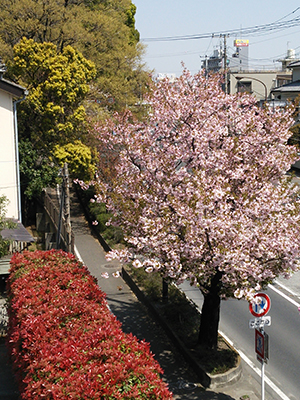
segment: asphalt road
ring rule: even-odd
[[[299,377],[300,361],[300,348],[299,344],[300,322],[299,312],[296,307],[283,298],[278,294],[269,289],[266,292],[271,299],[272,305],[269,314],[272,320],[272,325],[265,329],[269,336],[270,344],[270,358],[268,363],[265,368],[265,375],[291,400],[295,400],[299,399],[300,385]],[[256,366],[260,368],[260,363],[256,360],[255,347],[255,337],[254,329],[249,328],[249,319],[253,318],[249,312],[248,303],[244,301],[229,300],[222,303],[221,320],[220,329],[233,341],[234,345],[246,355]]]
[[[280,279],[277,283],[268,288],[266,292],[271,299],[271,309],[268,315],[271,316],[271,326],[264,329],[269,336],[270,348],[270,355],[268,364],[265,367],[265,388],[266,398],[277,400],[287,399],[294,400],[299,400],[300,386],[299,372],[300,368],[300,348],[299,344],[300,330],[300,318],[297,304],[300,303],[300,271],[290,280]],[[241,300],[230,299],[222,302],[221,307],[220,330],[233,344],[236,349],[241,353],[260,371],[262,365],[256,360],[255,345],[255,330],[249,328],[249,320],[254,318],[249,311],[248,302]],[[188,296],[201,308],[202,302],[200,291],[190,287],[186,282],[182,287]],[[253,376],[261,383],[261,379],[257,373],[253,371]],[[272,382],[270,387],[268,379]]]

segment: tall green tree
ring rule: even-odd
[[[94,63],[88,60],[77,50],[70,46],[66,46],[60,54],[53,43],[38,43],[31,39],[24,38],[14,46],[14,58],[9,70],[20,84],[29,89],[29,96],[18,106],[20,169],[21,174],[23,214],[25,220],[29,220],[33,203],[32,199],[39,197],[43,188],[57,184],[59,168],[53,164],[53,151],[56,145],[62,146],[80,139],[84,140],[86,135],[86,112],[83,103],[89,91],[89,82],[95,77],[96,71]]]
[[[59,165],[52,161],[51,162],[48,154],[44,151],[37,151],[29,140],[20,141],[19,147],[20,157],[20,173],[22,185],[23,202],[26,207],[30,204],[26,204],[27,201],[32,202],[32,199],[39,197],[43,189],[44,188],[53,186],[59,182]]]
[[[2,0],[0,4],[0,52],[1,50],[1,40],[7,47],[3,48],[4,56],[8,58],[12,55],[10,50],[19,42],[20,38],[25,37],[39,43],[50,42],[56,46],[58,52],[63,52],[66,47],[70,45],[80,51],[86,58],[95,62],[97,69],[97,83],[93,88],[91,100],[90,114],[96,114],[100,108],[105,109],[117,109],[138,104],[147,85],[148,77],[141,62],[143,47],[139,42],[139,34],[135,27],[135,17],[136,7],[128,0],[13,0]]]
[[[19,143],[20,165],[21,191],[22,197],[22,217],[25,224],[30,224],[32,220],[35,220],[36,210],[36,200],[39,199],[44,188],[54,186],[60,182],[59,175],[59,165],[55,164],[49,155],[46,147],[38,150],[34,148],[33,143],[27,139],[22,141]]]
[[[139,38],[135,26],[134,16],[137,8],[132,4],[130,0],[73,0],[2,0],[0,6],[0,18],[2,25],[0,29],[1,36],[5,42],[13,46],[18,43],[19,39],[24,36],[39,42],[53,42],[61,49],[68,45],[73,45],[80,42],[87,43],[89,39],[86,35],[91,32],[91,27],[95,17],[103,23],[107,21],[125,25],[129,28],[129,36],[137,42]],[[90,19],[91,25],[85,24]]]

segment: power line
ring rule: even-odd
[[[293,14],[298,10],[300,9],[300,7],[298,7],[290,13],[279,19],[274,22],[278,22]]]
[[[245,28],[243,28],[242,33],[244,35],[250,36],[253,35],[260,36],[275,31],[287,29],[300,25],[300,16],[286,21],[277,20],[277,22]],[[224,37],[224,35],[240,35],[242,30],[239,28],[226,31],[226,32],[222,31],[211,33],[196,34],[192,35],[175,36],[171,36],[152,38],[142,38],[141,40],[144,42],[149,42],[172,41],[179,41],[194,40],[211,38],[218,37]]]
[[[253,42],[251,42],[251,46],[252,46],[263,43],[269,41],[271,41],[275,39],[282,38],[285,36],[290,36],[289,32],[288,34],[278,36],[278,37],[261,40]],[[297,31],[292,34],[294,34],[299,32],[299,30],[297,30]],[[284,55],[280,54],[282,55],[278,56],[279,57],[283,57]]]

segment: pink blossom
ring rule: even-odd
[[[130,113],[118,114],[95,128],[101,158],[105,150],[113,161],[109,169],[100,167],[96,186],[100,197],[114,217],[114,222],[122,228],[128,248],[123,252],[114,250],[110,256],[126,263],[138,255],[143,262],[134,259],[133,266],[158,271],[175,282],[186,278],[206,294],[216,284],[219,296],[251,299],[258,288],[263,288],[280,274],[286,274],[299,270],[300,244],[300,190],[286,174],[297,159],[297,150],[287,142],[291,135],[290,129],[294,122],[292,115],[293,109],[273,109],[257,107],[255,98],[247,94],[227,95],[221,88],[222,77],[217,75],[207,77],[201,72],[193,75],[185,69],[172,85],[168,80],[157,83],[145,101],[149,105],[148,114],[142,122],[136,121]]]
[[[144,265],[138,260],[136,258],[132,263],[132,265],[136,268],[140,268]]]

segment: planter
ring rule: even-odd
[[[157,306],[154,302],[149,299],[133,279],[128,271],[123,266],[122,271],[122,277],[140,301],[144,303],[154,318],[163,328],[170,339],[196,373],[202,386],[206,388],[211,388],[213,389],[237,382],[241,376],[242,370],[240,357],[237,352],[237,361],[236,366],[223,373],[211,374],[206,372],[197,359],[195,355],[183,342],[174,331],[162,313],[162,308]],[[224,338],[222,340],[224,341],[230,350],[236,352]]]

